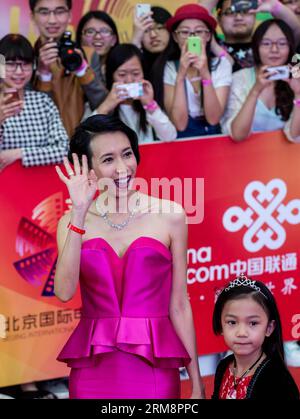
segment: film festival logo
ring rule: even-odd
[[[247,229],[243,237],[243,244],[246,250],[250,252],[257,252],[265,247],[271,250],[279,249],[285,243],[286,237],[286,232],[284,227],[284,223],[288,223],[294,225],[300,224],[300,199],[294,199],[285,204],[284,201],[287,194],[287,187],[285,182],[280,179],[272,179],[269,183],[265,184],[259,181],[254,181],[248,184],[244,191],[244,199],[248,206],[244,209],[237,206],[230,207],[223,215],[223,225],[226,230],[232,233],[237,232],[244,228]]]
[[[5,58],[1,53],[0,55],[0,79],[4,79],[5,77]]]

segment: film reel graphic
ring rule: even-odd
[[[47,198],[35,207],[32,216],[32,220],[23,216],[19,222],[16,239],[16,251],[22,258],[13,263],[14,268],[23,279],[31,285],[36,287],[43,286],[41,296],[46,297],[54,297],[54,278],[57,259],[57,251],[55,235],[58,221],[64,213],[64,204],[62,191]]]

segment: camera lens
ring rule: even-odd
[[[58,44],[59,56],[61,58],[61,62],[64,67],[69,71],[72,72],[77,70],[81,66],[82,62],[82,58],[80,54],[75,51],[76,46],[75,44],[71,39],[71,32],[68,31],[63,34]]]

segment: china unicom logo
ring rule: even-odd
[[[243,244],[246,250],[250,252],[256,252],[265,247],[272,250],[280,248],[285,243],[286,237],[286,232],[284,226],[287,223],[294,225],[300,224],[300,199],[294,199],[288,202],[284,202],[287,192],[287,187],[285,182],[280,179],[272,179],[269,183],[265,184],[259,181],[254,181],[248,184],[244,191],[244,199],[247,205],[246,209],[236,206],[231,207],[223,214],[223,225],[226,230],[233,233],[239,231],[245,227],[247,229],[243,237]]]

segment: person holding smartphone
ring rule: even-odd
[[[217,41],[227,53],[229,53],[234,61],[233,72],[237,71],[243,68],[248,68],[254,65],[251,40],[258,22],[256,17],[258,13],[269,13],[275,18],[284,20],[293,30],[296,41],[300,42],[300,27],[297,18],[293,12],[288,8],[286,4],[281,3],[277,0],[251,0],[243,3],[242,11],[239,3],[241,4],[241,0],[198,0],[200,4],[206,8],[211,14],[215,8],[217,20],[223,36],[218,36]]]
[[[252,47],[254,55],[255,67],[247,68],[234,73],[229,101],[222,123],[223,131],[231,136],[234,141],[243,141],[253,132],[262,131],[271,131],[283,128],[287,138],[291,141],[300,141],[300,79],[292,78],[278,79],[278,72],[276,67],[290,64],[295,51],[295,44],[293,33],[288,25],[282,20],[273,19],[265,21],[259,25],[254,34]]]
[[[216,20],[208,13],[206,9],[196,4],[187,4],[177,9],[173,17],[168,20],[166,25],[175,42],[164,53],[159,65],[164,68],[164,106],[171,120],[177,128],[178,138],[194,136],[213,135],[221,133],[219,122],[225,108],[231,82],[231,64],[226,57],[214,57],[211,51],[211,42],[216,26]],[[198,52],[195,50],[189,51],[189,45],[193,45],[188,41],[191,36],[199,38],[198,45]]]
[[[141,51],[134,44],[120,44],[110,51],[107,61],[106,74],[107,87],[110,91],[108,95],[98,108],[96,113],[103,114],[115,114],[119,116],[121,120],[131,128],[138,133],[139,143],[148,143],[156,140],[169,141],[176,139],[177,133],[175,127],[154,99],[154,91],[151,83],[144,78],[144,74]],[[139,93],[135,97],[129,92],[133,90]],[[137,85],[130,89],[130,83],[137,83]]]
[[[6,58],[6,72],[4,82],[4,92],[1,99],[0,114],[0,172],[19,159],[24,167],[43,165],[62,162],[63,158],[67,153],[68,147],[68,137],[60,118],[58,110],[52,100],[47,94],[27,89],[25,87],[32,77],[34,60],[34,51],[28,40],[20,34],[9,34],[0,40],[0,53]],[[14,98],[16,92],[18,97]]]
[[[31,11],[33,21],[40,35],[35,45],[35,50],[37,57],[37,70],[33,85],[36,89],[47,93],[52,97],[58,108],[65,127],[69,135],[72,135],[75,128],[81,120],[85,111],[85,104],[87,101],[92,109],[95,109],[105,97],[107,93],[105,87],[89,63],[93,62],[93,54],[96,54],[93,47],[75,48],[76,53],[80,55],[82,59],[82,63],[80,67],[73,71],[69,71],[62,65],[58,45],[72,18],[72,0],[29,0],[29,4]]]

